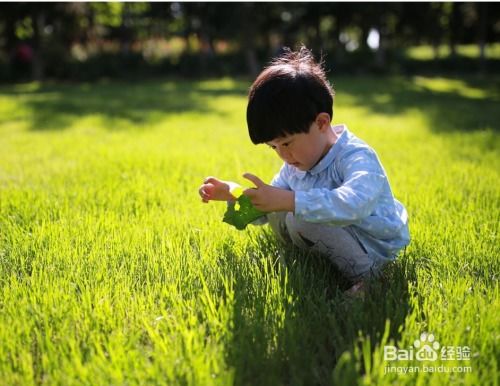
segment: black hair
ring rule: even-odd
[[[298,133],[307,133],[311,125],[319,113],[326,112],[332,119],[334,91],[327,79],[321,62],[316,62],[310,50],[302,46],[299,51],[294,52],[289,49],[285,49],[285,53],[270,63],[258,76],[250,88],[247,110],[247,122],[250,138],[254,144],[264,143],[283,136]]]

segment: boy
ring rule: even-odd
[[[331,126],[334,93],[320,64],[315,61],[310,51],[303,47],[297,52],[288,51],[260,73],[250,89],[247,110],[247,122],[250,138],[254,144],[267,143],[285,163],[269,185],[248,172],[243,176],[255,184],[255,188],[245,190],[244,194],[248,196],[256,208],[267,213],[266,217],[278,238],[285,242],[291,242],[300,248],[314,251],[327,256],[353,285],[348,293],[362,292],[364,279],[378,274],[386,263],[395,259],[398,253],[410,241],[406,209],[393,196],[384,170],[374,150],[350,132],[345,125]],[[203,202],[214,200],[234,201],[229,189],[235,184],[209,176],[199,190]]]

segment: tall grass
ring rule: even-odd
[[[498,385],[499,329],[499,162],[500,80],[432,78],[355,78],[332,79],[337,91],[334,122],[344,122],[378,151],[397,197],[407,206],[411,219],[412,243],[378,282],[373,283],[364,301],[347,301],[342,292],[344,283],[326,260],[278,246],[268,229],[254,227],[241,233],[221,222],[224,204],[201,204],[196,189],[207,174],[244,183],[241,174],[248,170],[269,181],[281,164],[268,148],[252,146],[246,134],[245,115],[247,81],[227,79],[195,82],[171,81],[69,85],[55,84],[25,84],[0,87],[0,385],[81,385],[138,384],[223,385],[431,384]],[[472,366],[472,372],[386,374],[386,366],[423,366],[417,361],[390,363],[383,358],[385,344],[408,349],[423,331],[433,332],[441,346],[469,346],[471,361],[439,361],[434,366]]]

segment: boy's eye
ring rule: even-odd
[[[279,146],[284,147],[289,147],[289,146],[291,143],[291,141],[287,142],[286,142],[279,145]],[[271,149],[276,150],[276,145],[267,144]]]

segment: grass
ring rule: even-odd
[[[458,79],[421,77],[405,78],[342,77],[333,80],[337,91],[334,122],[344,122],[377,150],[389,176],[395,195],[406,205],[411,217],[412,244],[388,270],[383,281],[374,283],[364,301],[346,302],[337,272],[323,259],[279,247],[266,227],[254,227],[241,233],[221,222],[224,204],[201,204],[196,189],[207,174],[243,182],[241,174],[248,170],[269,181],[281,163],[267,148],[252,146],[246,134],[245,117],[247,81],[227,79],[195,82],[165,81],[138,83],[58,84],[23,84],[0,87],[0,385],[120,385],[151,384],[214,385],[372,385],[497,385],[499,349],[499,163],[500,81],[499,77]],[[471,361],[383,361],[384,344],[408,349],[423,331],[433,332],[441,346],[470,346]],[[423,372],[423,365],[472,367],[470,372]],[[420,372],[406,374],[386,373],[386,366],[419,366]]]
[[[435,51],[433,47],[429,45],[421,45],[408,48],[406,51],[406,55],[411,59],[424,60],[430,60],[435,58]],[[479,44],[471,44],[467,45],[456,45],[456,52],[457,56],[460,56],[477,59],[480,55]],[[500,44],[497,43],[485,44],[485,58],[490,59],[500,59]],[[437,49],[437,54],[439,58],[449,57],[451,55],[451,51],[449,45],[440,45]]]

